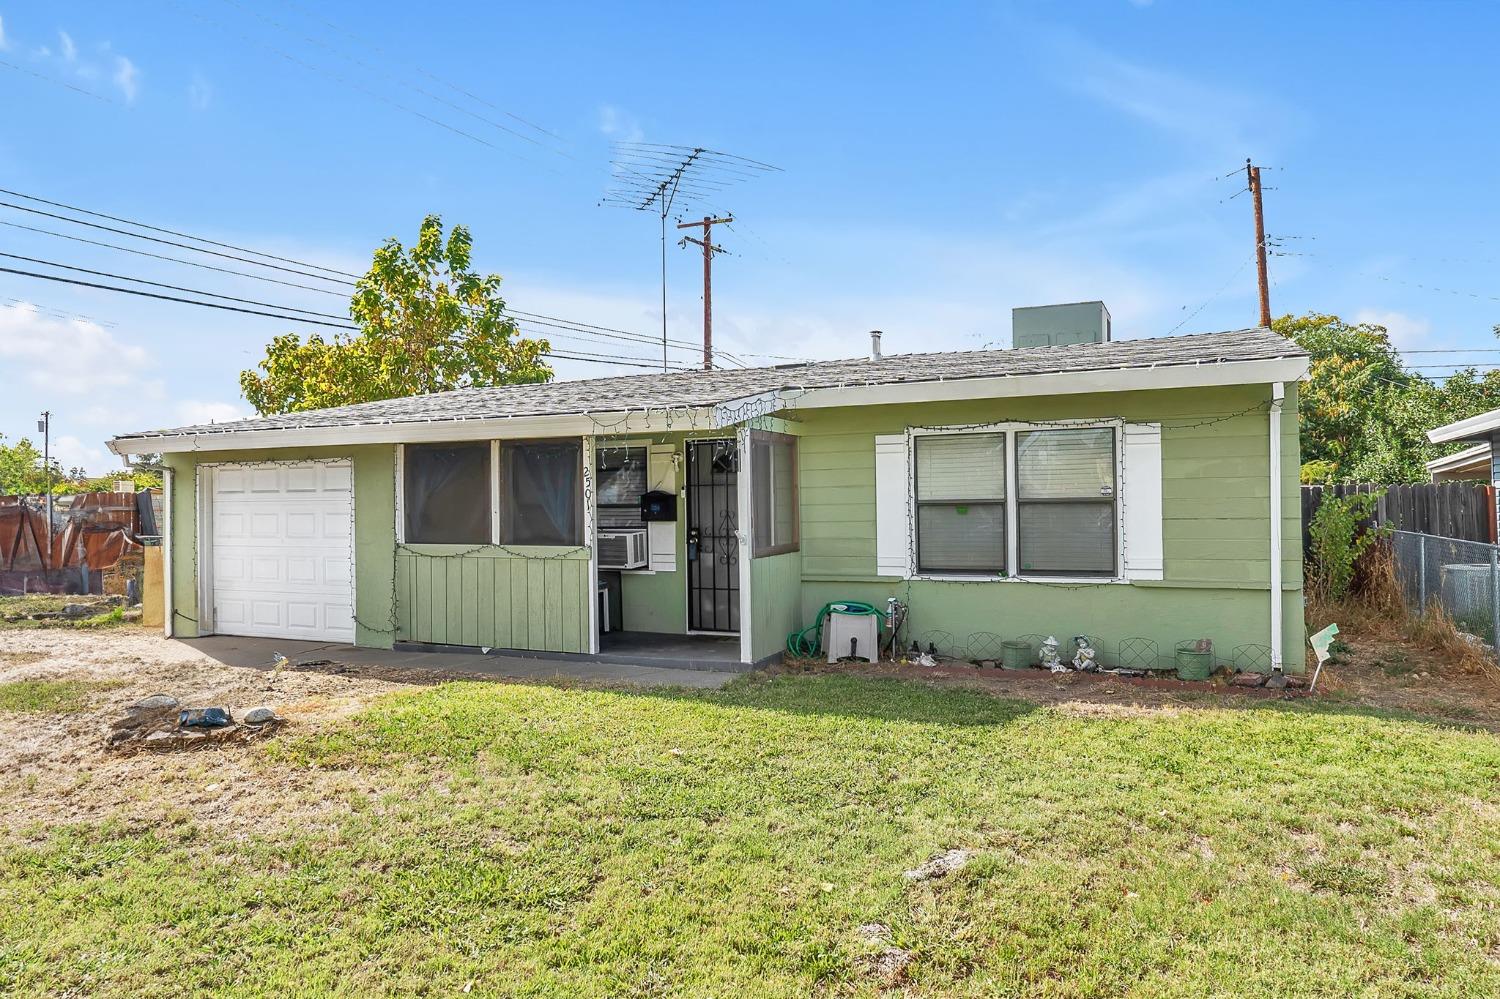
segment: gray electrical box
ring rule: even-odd
[[[1103,301],[1086,302],[1017,308],[1012,309],[1013,348],[1025,348],[1108,342],[1111,338],[1111,317]]]

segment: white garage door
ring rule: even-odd
[[[320,463],[275,462],[255,465],[220,466],[211,471],[211,588],[213,604],[212,630],[217,634],[353,642],[352,469],[348,462]]]

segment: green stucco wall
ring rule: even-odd
[[[394,641],[394,451],[390,445],[354,446],[167,454],[164,461],[174,470],[171,504],[172,583],[174,608],[173,633],[181,638],[198,636],[196,469],[200,463],[349,458],[353,467],[355,527],[354,532],[355,632],[357,645],[388,649]]]
[[[1211,637],[1222,662],[1240,645],[1266,645],[1269,637],[1269,514],[1268,385],[1062,397],[811,410],[796,414],[801,426],[800,459],[803,621],[830,599],[859,599],[879,605],[891,594],[910,602],[912,633],[947,632],[960,647],[973,632],[993,632],[1009,638],[1023,634],[1094,635],[1111,654],[1125,637],[1150,637],[1168,657],[1176,640]],[[1097,418],[1162,423],[1164,580],[1102,584],[905,580],[876,576],[874,436],[904,432],[908,426],[943,426],[1005,421]],[[1301,671],[1304,661],[1299,466],[1295,386],[1288,385],[1282,420],[1283,658],[1288,671]]]

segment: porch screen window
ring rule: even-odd
[[[625,447],[600,445],[597,450],[596,483],[598,526],[604,528],[644,527],[640,515],[641,496],[648,491],[647,481],[648,448],[632,446]]]
[[[1107,427],[1019,432],[1016,436],[1019,559],[1021,574],[1099,575],[1112,577],[1116,572],[1115,432]]]
[[[919,435],[915,440],[915,475],[917,566],[923,572],[997,575],[1005,572],[1006,439],[1004,434]]]
[[[797,502],[797,437],[789,435],[756,430],[751,436],[752,510],[753,537],[752,558],[796,551],[799,545]]]
[[[574,546],[582,544],[581,444],[576,441],[501,443],[501,501],[499,543],[509,545],[547,545]]]
[[[405,540],[412,543],[480,544],[489,542],[491,537],[491,499],[490,444],[485,442],[476,444],[426,444],[405,446],[403,457]]]

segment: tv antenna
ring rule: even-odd
[[[598,204],[657,213],[660,224],[663,371],[668,369],[667,292],[666,268],[667,248],[667,220],[675,207],[684,210],[717,198],[730,187],[768,172],[781,172],[779,167],[725,152],[694,146],[618,141],[613,144],[612,183]]]

